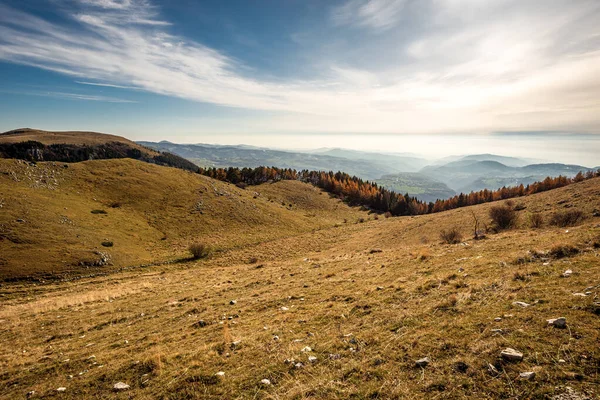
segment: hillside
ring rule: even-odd
[[[386,175],[374,181],[379,185],[397,193],[408,194],[422,201],[429,202],[433,202],[438,199],[446,199],[456,194],[456,192],[443,183],[430,178],[422,174],[416,173],[401,173],[397,174]]]
[[[150,251],[166,231],[165,246],[156,250],[157,256],[182,258],[186,236],[202,230],[217,245],[228,243],[208,259],[153,266],[74,281],[39,283],[3,283],[1,300],[0,397],[19,398],[34,390],[33,396],[71,398],[161,398],[165,399],[276,398],[288,399],[397,398],[510,398],[589,399],[600,396],[598,335],[600,283],[600,219],[598,215],[600,177],[519,199],[517,227],[472,241],[473,215],[486,222],[491,203],[423,216],[391,218],[333,225],[341,216],[357,213],[297,182],[284,182],[243,190],[193,174],[127,160],[87,162],[70,166],[55,190],[35,186],[35,180],[8,181],[13,174],[1,174],[5,210],[11,215],[5,226],[29,208],[36,218],[27,218],[18,232],[30,238],[52,238],[54,220],[66,212],[92,246],[111,230],[126,226],[114,244],[124,241],[141,252]],[[35,257],[61,260],[62,239],[52,243],[45,239],[19,255],[23,261],[42,245]],[[580,210],[585,218],[569,228],[547,224],[556,212]],[[465,239],[457,244],[443,244],[438,237],[441,229],[457,228]],[[508,362],[499,355],[507,346],[523,353],[522,361]],[[22,176],[34,173],[13,161],[1,161],[5,172],[9,167]],[[546,223],[535,231],[528,224],[530,214],[539,214]],[[546,319],[566,317],[567,329],[548,327]],[[315,218],[292,210],[297,206],[311,208],[322,205]],[[199,197],[207,207],[201,215],[189,212]],[[66,211],[52,204],[52,197],[59,197],[68,202]],[[129,385],[121,394],[113,388],[118,381]],[[120,194],[129,184],[143,191]],[[108,215],[91,214],[89,210],[103,207]],[[35,210],[47,201],[52,212]],[[425,356],[429,364],[419,367],[414,363]],[[109,209],[108,203],[122,201],[121,208]],[[536,373],[530,380],[518,377],[525,372]],[[291,212],[281,203],[294,201]],[[247,213],[253,205],[264,213]],[[6,187],[18,189],[16,194],[7,193]],[[141,243],[153,238],[147,250]],[[226,228],[210,237],[220,225]],[[254,200],[253,189],[262,193]]]
[[[159,153],[154,150],[140,145],[132,141],[120,136],[102,133],[79,131],[68,131],[54,132],[36,129],[26,128],[21,128],[1,133],[0,134],[0,143],[14,143],[30,141],[36,141],[46,145],[57,144],[84,145],[97,145],[112,142],[118,142],[139,150],[144,153],[151,155],[156,155]]]
[[[43,163],[31,164],[20,160],[0,160],[0,197],[2,208],[0,215],[0,278],[56,273],[101,273],[112,269],[180,258],[187,254],[187,245],[196,240],[224,249],[255,243],[331,226],[347,219],[353,221],[366,214],[350,208],[309,185],[298,182],[279,182],[245,190],[195,174],[172,168],[166,168],[129,159],[89,161],[71,164]],[[103,253],[110,256],[110,265],[99,267],[94,264],[102,263]],[[113,242],[111,247],[103,247],[102,242]]]
[[[186,159],[167,152],[160,152],[139,145],[125,138],[113,135],[91,132],[50,132],[26,128],[0,133],[0,158],[9,158],[26,160],[35,162],[39,161],[76,162],[97,159],[110,159],[131,158],[154,164],[169,166],[191,171],[197,171],[198,167]]]

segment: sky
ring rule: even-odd
[[[480,152],[525,153],[532,157],[584,163],[594,167],[600,163],[600,108],[600,2],[596,0],[229,0],[201,1],[181,0],[0,0],[0,132],[24,126],[50,130],[87,130],[119,134],[135,140],[166,140],[190,143],[241,143],[283,148],[347,147],[359,149],[405,151],[434,155]]]

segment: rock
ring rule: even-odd
[[[573,271],[571,269],[567,269],[562,275],[562,277],[566,277],[564,278],[570,277],[573,273]]]
[[[26,396],[28,398],[29,398],[33,397],[36,393],[35,391],[31,391],[27,393]]]
[[[290,309],[287,307],[283,306],[282,308],[281,306],[281,311],[287,311]]]
[[[584,297],[585,297],[588,295],[584,293],[573,293],[573,296]]]
[[[558,362],[558,363],[563,364],[567,362],[563,359],[559,359]]]
[[[280,340],[279,336],[275,335],[273,336],[273,340],[278,341]]]
[[[225,372],[221,371],[218,372],[214,375],[221,377],[225,375]]]
[[[560,318],[546,320],[548,321],[547,322],[548,326],[553,326],[556,328],[562,329],[566,328],[566,318],[562,317],[558,317]]]
[[[513,302],[513,305],[515,305],[525,308],[530,306],[530,304],[520,301],[515,301],[517,302]]]
[[[262,379],[260,382],[262,385],[269,386],[271,385],[271,381],[270,380],[265,378],[266,379]]]
[[[384,289],[385,288],[381,286],[377,286],[376,289],[376,290],[380,291]]]
[[[523,353],[521,353],[511,348],[507,348],[502,351],[501,352],[500,354],[502,358],[508,361],[521,361],[523,358]]]
[[[337,360],[341,359],[341,355],[339,354],[329,354],[329,359],[332,360]]]
[[[228,303],[231,305],[234,305],[238,302],[236,300],[232,300]]]
[[[492,329],[491,332],[494,333],[501,334],[505,332],[501,329]]]
[[[424,368],[425,367],[430,363],[430,360],[427,356],[416,361],[415,364],[418,367]]]
[[[519,374],[519,378],[525,380],[533,380],[535,377],[535,372],[531,371],[529,372],[523,372]]]
[[[487,365],[488,372],[492,375],[494,376],[498,376],[500,374],[497,368],[493,365],[489,363]]]
[[[297,362],[299,363],[294,364],[294,368],[299,369],[303,368],[304,366],[301,362]]]
[[[499,322],[503,320],[502,319],[501,317],[498,317],[494,318],[494,320],[495,322]]]
[[[312,351],[311,347],[307,346],[305,347],[300,351],[305,352],[310,352]]]
[[[193,326],[191,327],[198,328],[204,327],[208,325],[204,320],[200,320],[191,325]]]
[[[312,363],[313,363],[317,362],[317,357],[313,356],[309,356],[308,359],[309,362]]]
[[[66,391],[66,387],[60,387],[55,390],[58,392],[64,392]]]
[[[123,382],[119,382],[115,384],[114,383],[113,389],[117,391],[119,391],[128,390],[130,387],[131,386]]]

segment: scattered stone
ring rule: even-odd
[[[231,344],[231,349],[235,350],[237,348],[241,345],[241,340],[237,340],[239,341],[233,341]]]
[[[294,368],[299,369],[303,368],[304,366],[301,362],[297,362],[299,363],[294,364]]]
[[[427,356],[416,361],[415,364],[418,367],[424,368],[425,367],[430,363],[430,360]]]
[[[30,398],[34,396],[36,392],[35,391],[31,391],[27,393],[26,396],[28,398]]]
[[[214,375],[221,377],[225,375],[225,372],[221,371],[218,372]]]
[[[274,335],[273,338],[273,340],[277,341],[281,340],[280,339],[278,335]]]
[[[535,372],[531,371],[529,372],[523,372],[519,374],[519,378],[525,380],[533,380],[535,377]]]
[[[300,351],[305,352],[310,352],[312,351],[311,347],[307,346],[305,347]]]
[[[523,353],[521,353],[514,349],[510,348],[507,348],[502,351],[501,352],[500,354],[502,358],[508,361],[521,361],[523,358]]]
[[[55,390],[58,392],[64,392],[66,391],[66,387],[60,387]]]
[[[498,334],[502,334],[505,332],[501,329],[492,329],[491,332],[494,333]]]
[[[573,293],[573,296],[584,297],[589,296],[585,293]]]
[[[293,364],[295,363],[295,359],[291,358],[292,359],[285,359],[284,362],[286,364]]]
[[[562,275],[562,277],[566,278],[571,276],[573,273],[574,272],[570,269],[567,269]]]
[[[283,306],[282,308],[281,306],[281,311],[287,311],[290,309],[287,307]]]
[[[588,400],[591,399],[587,396],[577,392],[570,387],[567,386],[565,389],[565,392],[551,397],[551,400]]]
[[[339,354],[329,354],[329,359],[332,360],[337,360],[341,359],[341,355]]]
[[[567,362],[563,359],[559,359],[558,362],[558,363],[563,364]]]
[[[380,291],[384,289],[385,288],[381,286],[377,286],[376,289],[376,290]]]
[[[558,317],[560,318],[546,320],[548,321],[547,322],[548,326],[553,326],[556,328],[562,329],[566,328],[566,318],[562,317]]]
[[[208,325],[204,320],[200,320],[196,322],[191,326],[195,328],[200,328],[204,327]]]
[[[503,320],[502,319],[501,317],[498,317],[494,318],[494,320],[495,322],[499,322]]]
[[[530,306],[530,304],[520,301],[515,301],[517,302],[513,302],[513,305],[515,305],[525,308]]]
[[[311,363],[315,363],[317,361],[317,357],[313,356],[309,356],[308,359],[309,362]]]
[[[232,300],[228,303],[231,305],[234,305],[238,302],[236,300]]]
[[[269,386],[271,385],[271,381],[270,380],[265,378],[266,379],[262,379],[260,382],[262,385]]]
[[[489,373],[494,376],[498,376],[500,373],[497,368],[493,365],[489,363],[488,362],[487,368]]]
[[[379,253],[383,252],[382,251],[381,249],[371,249],[370,252],[370,254]]]
[[[128,390],[130,387],[131,386],[123,382],[119,382],[115,384],[114,383],[113,389],[117,391]]]

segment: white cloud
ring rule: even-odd
[[[170,33],[167,21],[162,21],[157,9],[145,1],[125,0],[79,0],[79,6],[70,17],[81,25],[77,28],[50,23],[32,15],[0,5],[0,59],[55,71],[75,77],[78,83],[139,90],[219,105],[276,112],[256,115],[251,121],[227,122],[233,126],[249,123],[257,131],[418,133],[423,132],[484,132],[506,130],[570,130],[599,132],[600,99],[600,27],[595,23],[600,15],[600,5],[595,1],[552,0],[524,2],[512,0],[481,1],[471,0],[425,0],[418,5],[429,4],[428,13],[411,8],[407,1],[350,1],[332,12],[337,24],[351,24],[363,29],[386,30],[386,42],[368,38],[351,44],[359,53],[362,49],[376,49],[384,59],[390,52],[405,57],[404,63],[384,63],[375,57],[359,67],[338,60],[341,55],[334,52],[316,62],[327,67],[310,81],[290,80],[284,83],[247,76],[251,70],[239,61],[221,52]],[[404,14],[416,24],[410,37],[394,29]]]

